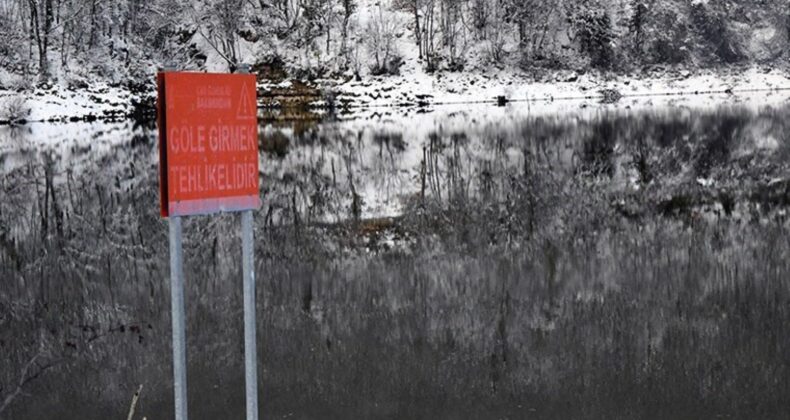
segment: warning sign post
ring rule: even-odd
[[[162,216],[169,218],[170,230],[171,300],[172,322],[175,416],[176,420],[187,420],[186,341],[181,216],[203,215],[221,212],[241,212],[246,399],[247,420],[258,420],[257,387],[257,366],[253,220],[252,211],[260,207],[256,76],[249,74],[217,74],[164,71],[157,75],[158,92],[157,115],[159,134],[160,180],[160,211]]]

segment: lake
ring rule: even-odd
[[[367,108],[348,113],[262,112],[260,129],[262,206],[255,214],[260,407],[264,417],[304,419],[323,418],[784,418],[790,407],[790,239],[787,212],[790,201],[790,105],[783,94],[758,93],[748,96],[626,98],[614,105],[571,101],[402,108]],[[24,388],[0,415],[16,419],[90,419],[125,418],[134,391],[143,384],[137,415],[152,419],[172,417],[172,392],[167,223],[159,217],[157,135],[153,121],[0,126],[0,354],[0,397],[24,382]],[[243,353],[239,216],[186,218],[184,228],[190,415],[192,419],[241,418],[244,412]]]

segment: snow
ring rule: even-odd
[[[38,87],[28,93],[22,94],[14,91],[0,90],[0,100],[20,96],[24,97],[29,113],[24,119],[29,122],[56,121],[99,118],[110,116],[116,117],[128,115],[132,110],[132,100],[134,95],[126,89],[119,87],[112,87],[103,83],[97,83],[84,89],[75,90],[56,85],[45,88]]]
[[[317,37],[311,45],[297,48],[283,40],[265,38],[255,43],[237,39],[234,47],[240,61],[252,63],[269,54],[281,56],[289,68],[313,69],[322,68],[334,78],[317,81],[318,88],[336,90],[338,101],[357,107],[385,107],[419,103],[431,105],[494,102],[501,97],[511,101],[541,102],[568,99],[595,99],[603,89],[616,90],[625,96],[624,103],[632,97],[720,92],[730,91],[740,93],[755,90],[771,90],[790,89],[790,80],[785,72],[761,67],[696,70],[691,62],[688,69],[683,68],[662,70],[654,74],[604,75],[591,72],[579,73],[569,70],[558,70],[539,77],[520,69],[518,46],[512,33],[505,37],[508,53],[502,64],[490,65],[485,43],[476,41],[461,45],[465,67],[462,72],[439,71],[427,74],[411,29],[412,17],[404,8],[394,8],[391,0],[359,0],[349,28],[348,45],[361,52],[359,65],[363,81],[347,80],[338,75],[341,43],[339,34],[335,31],[327,51],[324,34]],[[26,121],[39,121],[88,118],[129,113],[132,94],[122,87],[113,87],[97,82],[86,88],[70,90],[59,86],[24,93],[31,111]],[[394,50],[405,61],[398,76],[370,76],[368,67],[371,61],[366,43],[370,38],[370,24],[383,9],[386,18],[394,22]],[[205,70],[215,72],[228,71],[228,62],[207,38],[212,32],[205,28],[193,35],[191,41],[195,48],[206,55]],[[784,33],[768,21],[765,25],[749,28],[750,51],[773,52],[769,45]],[[21,80],[4,69],[0,69],[0,108],[3,99],[15,95]],[[207,13],[202,3],[190,6],[197,9],[186,12],[192,20]],[[263,87],[289,88],[292,80],[274,84],[262,83]],[[612,9],[625,13],[628,9],[623,1]],[[692,4],[708,5],[708,0],[694,0]],[[124,45],[120,39],[113,39],[113,44]],[[153,88],[154,74],[150,73],[150,83]],[[210,27],[218,23],[210,20],[206,22]],[[562,27],[561,23],[552,21],[552,26]],[[313,105],[323,105],[320,100]],[[246,19],[242,24],[251,25]],[[191,62],[186,67],[197,65]]]
[[[398,76],[374,76],[364,75],[361,81],[341,79],[320,79],[315,84],[319,90],[334,91],[337,102],[353,108],[368,107],[395,107],[405,105],[435,105],[495,103],[502,98],[509,102],[539,103],[542,108],[547,103],[569,100],[594,100],[600,98],[602,90],[618,91],[623,97],[619,103],[628,104],[635,99],[653,98],[692,95],[702,98],[710,94],[730,92],[738,95],[754,91],[769,92],[790,89],[790,76],[784,71],[756,66],[744,68],[726,68],[714,70],[668,69],[653,74],[607,75],[557,70],[535,81],[535,76],[510,65],[487,69],[479,56],[464,72],[439,71],[434,73],[426,73],[410,36],[401,36],[396,42],[398,51],[405,59]],[[6,83],[0,83],[0,107],[7,98],[23,95],[30,110],[27,121],[41,121],[112,117],[127,115],[132,111],[132,99],[141,99],[123,87],[97,82],[83,89],[69,89],[59,85],[36,89],[22,94],[1,86],[13,85],[9,75],[5,73]],[[227,64],[216,54],[208,54],[208,67],[216,71],[227,71]],[[259,87],[285,89],[293,86],[293,79],[280,82],[262,82]],[[241,41],[239,49],[243,57],[254,55],[254,45]],[[362,26],[367,13],[361,9],[358,15]],[[322,106],[324,101],[315,101],[312,106]],[[154,78],[152,74],[150,87],[152,92]]]
[[[612,89],[621,93],[625,99],[647,96],[696,95],[703,93],[723,93],[727,91],[738,93],[753,91],[770,91],[790,89],[790,80],[786,74],[776,70],[764,71],[756,66],[737,73],[721,75],[711,71],[703,71],[693,75],[687,73],[667,74],[656,78],[623,77],[618,80],[607,80],[603,77],[586,74],[572,76],[567,72],[557,72],[551,81],[532,81],[530,76],[514,70],[496,70],[489,72],[447,73],[431,75],[424,72],[418,66],[405,68],[402,76],[376,77],[360,82],[350,82],[333,86],[340,92],[338,99],[345,99],[356,105],[375,106],[385,106],[426,102],[437,105],[483,102],[496,102],[501,95],[509,101],[553,101],[569,99],[599,99],[601,90]]]

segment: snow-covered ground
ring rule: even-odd
[[[29,92],[20,92],[4,90],[0,90],[0,121],[9,119],[4,110],[11,102],[22,100],[22,104],[25,110],[15,118],[30,122],[57,121],[61,122],[125,117],[133,111],[133,100],[140,98],[125,88],[109,86],[105,83],[97,83],[82,89],[69,89],[56,84],[44,87],[38,87]]]
[[[505,101],[555,102],[567,99],[597,99],[603,90],[615,91],[624,96],[621,103],[632,103],[631,98],[733,92],[766,91],[790,89],[790,75],[783,60],[771,60],[763,54],[769,44],[784,41],[784,34],[777,31],[774,23],[742,29],[745,39],[744,50],[754,59],[743,62],[775,63],[770,66],[736,66],[700,69],[704,62],[689,60],[679,67],[652,66],[649,72],[626,74],[601,73],[596,71],[553,70],[541,69],[524,70],[520,42],[512,28],[502,37],[504,56],[494,65],[486,42],[464,40],[459,57],[463,71],[447,71],[447,65],[432,73],[427,72],[413,33],[411,12],[386,0],[358,0],[348,28],[347,46],[337,34],[329,39],[322,33],[306,45],[294,46],[293,40],[267,37],[252,41],[238,39],[237,52],[239,62],[263,64],[268,57],[277,57],[283,72],[292,74],[331,75],[307,84],[313,95],[305,99],[318,107],[326,104],[322,100],[314,101],[319,92],[332,92],[337,104],[354,108],[452,104]],[[60,85],[18,92],[13,89],[31,85],[20,77],[0,68],[0,123],[14,119],[29,121],[71,121],[122,117],[134,112],[134,103],[153,104],[155,87],[153,69],[163,64],[154,60],[144,63],[142,73],[148,72],[149,88],[143,98],[121,86],[106,84],[107,77],[86,73],[85,80],[94,80],[88,87],[66,89],[69,78],[59,74]],[[379,51],[371,42],[372,23],[386,20],[392,44],[387,56],[403,59],[396,76],[371,76],[374,50]],[[200,31],[192,35],[188,42],[206,59],[199,65],[189,62],[179,64],[214,72],[228,71],[228,61]],[[592,68],[583,58],[578,46],[557,29],[551,44],[562,45],[570,56],[563,65],[568,68]],[[609,6],[616,26],[621,24],[619,16],[630,16],[633,12],[625,1]],[[286,89],[292,85],[290,80],[269,82],[261,80],[260,91]],[[447,62],[447,50],[435,52]],[[562,27],[565,21],[552,21],[551,25]],[[638,64],[632,63],[627,68],[641,68]],[[358,71],[361,81],[351,76]],[[15,107],[13,114],[6,111]]]
[[[501,97],[510,102],[525,102],[544,109],[558,109],[577,106],[575,100],[590,100],[597,102],[603,90],[615,90],[623,96],[618,103],[622,105],[634,105],[673,101],[705,102],[711,94],[730,92],[738,96],[757,91],[765,93],[790,89],[790,75],[775,69],[762,69],[755,67],[739,70],[730,69],[725,72],[701,71],[693,73],[689,71],[666,72],[660,76],[643,78],[634,76],[612,78],[569,72],[557,72],[551,80],[536,82],[524,73],[496,69],[488,73],[446,73],[426,74],[414,63],[406,63],[401,76],[374,76],[360,82],[355,81],[319,80],[316,87],[336,91],[338,100],[359,112],[366,112],[363,108],[382,108],[409,105],[441,105],[495,102]],[[0,121],[4,120],[2,109],[5,104],[20,97],[24,98],[24,106],[29,110],[23,118],[28,122],[53,121],[71,121],[123,117],[133,112],[133,102],[142,98],[124,88],[99,83],[83,89],[73,90],[56,85],[46,88],[38,88],[28,93],[0,90]],[[288,86],[288,82],[276,84],[279,87]],[[261,83],[263,89],[273,84]],[[319,101],[313,104],[320,107],[323,102]]]
[[[578,74],[574,72],[557,72],[548,80],[536,82],[528,75],[515,71],[498,70],[476,73],[441,73],[433,75],[426,74],[417,67],[411,68],[407,65],[403,76],[388,77],[382,76],[359,82],[350,82],[333,85],[341,93],[338,97],[357,105],[383,106],[420,103],[441,104],[482,102],[496,102],[500,96],[510,101],[554,101],[566,99],[593,99],[601,97],[601,90],[616,90],[627,99],[633,97],[680,95],[695,95],[711,93],[765,91],[790,89],[790,76],[782,71],[771,69],[750,68],[723,72],[707,71],[684,71],[668,72],[656,77],[622,76],[608,78],[587,74]]]

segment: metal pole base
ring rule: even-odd
[[[186,343],[184,297],[183,260],[182,245],[182,225],[180,217],[169,217],[169,226],[171,297],[172,338],[174,381],[175,420],[184,420],[188,418],[187,410]]]
[[[243,211],[241,216],[242,226],[242,252],[244,317],[245,355],[245,373],[247,420],[258,420],[257,381],[256,321],[255,286],[253,228],[253,218],[252,211]]]

